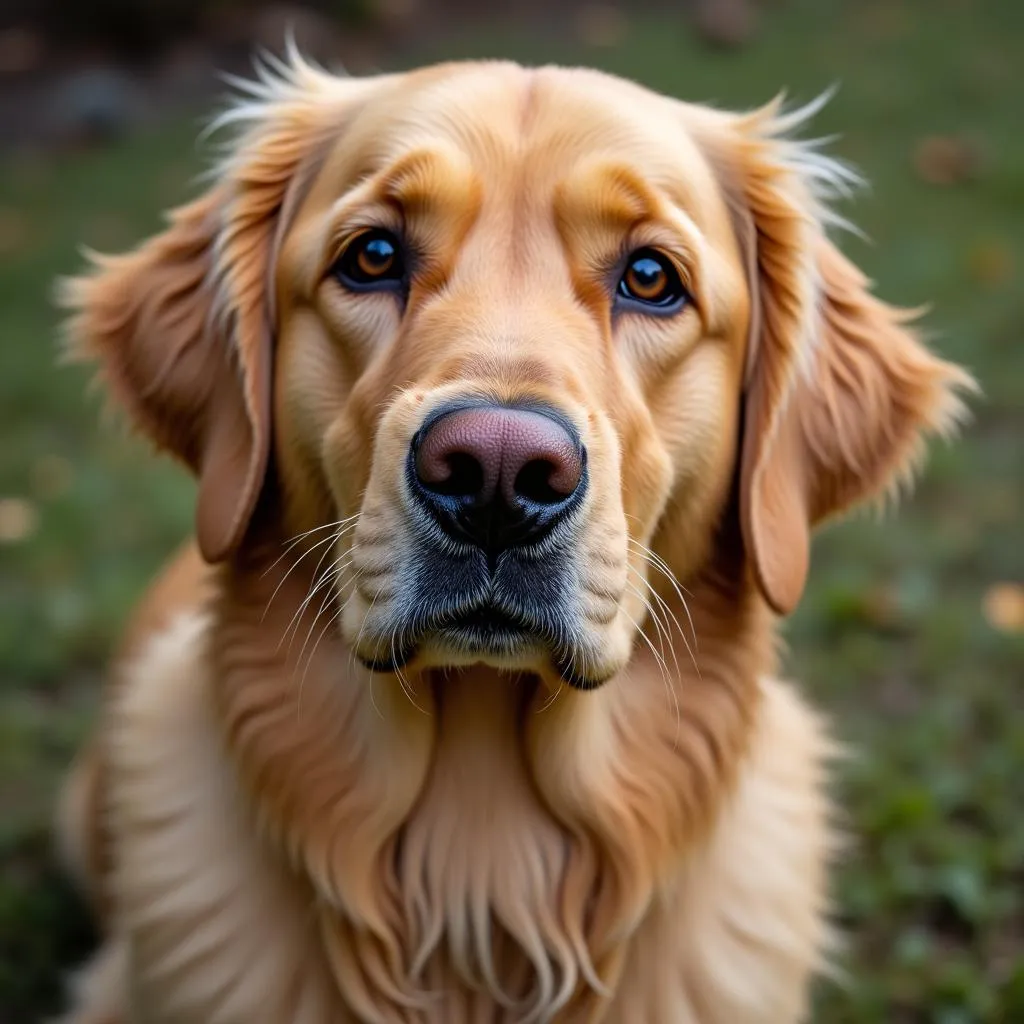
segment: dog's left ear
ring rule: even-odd
[[[853,174],[809,145],[786,137],[805,115],[780,115],[777,103],[752,114],[718,121],[706,140],[726,184],[750,280],[752,310],[746,378],[740,477],[741,520],[745,545],[760,592],[778,614],[789,614],[800,600],[808,571],[811,530],[818,522],[885,493],[915,468],[925,434],[950,432],[965,411],[958,394],[976,386],[967,372],[930,354],[910,327],[916,314],[890,306],[873,295],[866,277],[830,242],[825,230],[834,220],[826,201],[853,182]]]
[[[155,444],[183,461],[199,479],[195,532],[203,556],[212,563],[227,558],[241,543],[262,488],[270,452],[272,371],[274,266],[284,227],[300,201],[326,145],[338,135],[357,100],[371,88],[371,79],[339,79],[307,64],[293,51],[289,65],[274,61],[257,82],[241,84],[245,97],[220,120],[243,129],[208,193],[170,214],[166,228],[129,254],[112,257],[93,256],[92,273],[62,281],[57,300],[73,313],[68,324],[69,355],[96,362],[109,394]]]

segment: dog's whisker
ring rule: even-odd
[[[281,578],[270,597],[264,610],[261,621],[264,621],[274,601],[285,583],[291,575],[308,555],[325,545],[334,542],[336,538],[333,533],[327,537],[320,540],[307,549],[296,559],[294,563]]]
[[[331,595],[330,589],[322,601],[314,617],[295,663],[296,669],[303,664],[303,656],[312,633],[329,602]],[[317,645],[315,643],[305,664],[300,681],[297,703],[297,713],[301,718],[301,707],[305,681],[309,669],[312,663]],[[288,645],[289,656],[291,649],[294,633]],[[312,594],[302,603],[305,607]],[[322,639],[323,632],[317,642]]]
[[[702,678],[701,671],[689,642],[678,618],[669,605],[649,581],[640,574],[633,566],[629,566],[629,571],[633,572],[644,585],[661,609],[665,617],[665,630],[670,636],[669,619],[675,626],[677,631],[685,646],[698,678]],[[676,653],[675,645],[670,642],[669,646],[672,652],[677,673],[681,675],[681,670]]]
[[[298,713],[301,714],[301,703],[305,680],[310,667],[315,657],[316,651],[328,630],[338,622],[355,594],[354,588],[337,609],[324,627],[313,646],[306,661],[299,684],[298,705]],[[331,596],[339,596],[344,588],[339,588],[335,595],[332,588],[321,604],[311,625],[302,649],[296,662],[296,669],[302,663],[302,659],[308,639],[328,604]],[[351,563],[351,559],[335,565],[332,579],[336,579]],[[352,584],[356,574],[353,574]]]
[[[681,601],[686,604],[683,594],[692,597],[693,595],[685,586],[680,583],[668,564],[661,555],[635,538],[628,537],[629,542],[633,544],[646,558],[662,572],[673,586]]]
[[[696,659],[695,652],[699,651],[699,643],[696,628],[684,592],[689,593],[679,582],[670,568],[660,556],[634,538],[630,537],[629,542],[634,544],[641,555],[651,567],[659,571],[672,587],[687,617],[693,639],[693,647],[691,651],[689,642],[684,632],[680,628],[680,633],[686,644],[695,668],[700,676],[700,670]]]
[[[562,692],[564,684],[563,680],[559,678],[556,688],[548,697],[541,707],[536,710],[535,714],[542,714],[550,708]]]
[[[290,635],[287,649],[290,651],[301,622],[301,618],[312,601],[321,590],[328,588],[324,601],[329,600],[333,592],[332,587],[334,582],[340,574],[352,561],[351,557],[334,562],[319,576],[315,577],[314,582],[306,596],[297,609],[282,636],[281,642]],[[322,603],[320,611],[324,610]]]
[[[376,599],[377,598],[373,598],[368,606],[354,644],[350,653],[350,668],[352,664],[358,645],[361,640],[366,624]],[[376,701],[374,693],[374,686],[376,673],[370,670],[369,691],[369,696],[371,705],[378,716],[383,722],[384,715]]]
[[[658,608],[652,605],[646,596],[634,585],[627,579],[626,584],[629,588],[642,602],[655,625],[658,634],[659,646],[664,654],[666,643],[672,656],[677,680],[682,675],[675,647],[671,640],[671,631],[667,618],[663,622]],[[643,581],[647,587],[650,594],[657,598],[657,594],[647,581]]]
[[[624,612],[627,618],[632,622],[640,636],[643,638],[659,666],[662,682],[672,702],[675,715],[675,729],[673,743],[673,749],[677,749],[681,728],[681,714],[677,692],[671,681],[668,667],[663,654],[658,652],[650,638],[639,624]],[[639,591],[635,591],[649,612],[650,607]]]
[[[395,667],[396,674],[403,692],[413,706],[417,711],[430,718],[430,714],[418,704],[411,686],[402,671],[401,667],[397,665],[395,646],[398,628],[397,623],[392,631],[390,645],[391,660]]]
[[[318,573],[326,558],[331,551],[331,546],[329,545],[316,563],[316,567],[313,571],[313,582],[308,593],[300,606],[293,616],[283,636],[287,636],[288,632],[295,624],[299,615],[304,611],[311,598],[324,583],[324,577]],[[354,524],[350,524],[338,531],[333,540],[336,545],[348,531],[352,529]],[[354,560],[350,547],[341,557],[348,556],[347,564]],[[339,570],[345,566],[338,561],[334,563],[334,568]]]
[[[301,717],[301,706],[304,687],[307,675],[314,659],[316,651],[320,643],[328,631],[337,621],[341,614],[341,610],[338,610],[328,621],[323,628],[314,645],[306,662],[300,681],[297,702],[297,714]]]
[[[297,608],[278,641],[277,650],[279,651],[287,639],[287,652],[290,652],[303,615],[314,598],[334,577],[337,566],[333,568],[329,568],[323,576],[317,577],[304,598]]]
[[[351,671],[358,648],[364,633],[367,624],[377,599],[376,593],[371,599],[364,614],[359,630],[350,650],[349,667]]]
[[[284,542],[284,551],[261,573],[261,578],[264,578],[272,572],[290,553],[294,548],[311,535],[339,525],[339,523],[329,523],[314,528],[297,535],[290,539]]]
[[[285,551],[262,573],[262,577],[266,577],[301,541],[316,533],[333,528],[339,528],[339,534],[348,530],[340,530],[360,517],[360,512],[354,515],[334,522],[319,525],[294,536],[288,540],[284,541]]]
[[[333,584],[338,575],[343,569],[345,565],[339,565],[330,571],[327,577],[316,589],[322,589],[326,588],[326,592],[316,613],[310,625],[296,661],[297,665],[301,663],[313,631],[328,605],[338,597]],[[289,641],[289,651],[294,640],[296,630],[292,635],[292,640]],[[315,594],[315,590],[304,603],[305,605]]]
[[[692,648],[686,633],[678,622],[678,618],[673,615],[679,629],[680,636],[684,643],[698,677],[703,678],[696,654],[699,649],[695,626],[687,603],[684,597],[676,591],[688,621],[693,639]],[[652,592],[667,609],[668,605],[652,586]],[[668,581],[672,582],[671,575]],[[648,580],[647,585],[651,586]]]

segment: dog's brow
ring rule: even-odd
[[[637,224],[656,216],[660,205],[655,194],[635,170],[627,165],[603,162],[593,164],[563,181],[557,191],[556,208],[560,222],[585,222],[595,217],[613,229],[628,230]]]
[[[382,224],[401,234],[416,221],[426,234],[456,240],[463,237],[477,214],[480,204],[480,183],[466,158],[460,152],[433,148],[417,149],[400,156],[389,165],[378,170],[346,192],[334,203],[322,234],[321,266],[330,263],[337,255],[338,248],[354,231],[370,224]]]
[[[400,159],[384,174],[380,184],[380,195],[386,201],[396,204],[406,213],[442,208],[448,209],[466,203],[468,193],[472,194],[475,180],[462,154],[442,152],[432,149],[414,150]]]

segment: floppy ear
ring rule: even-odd
[[[789,614],[800,600],[808,571],[811,529],[820,521],[885,493],[916,468],[924,434],[949,432],[964,412],[958,393],[975,387],[966,372],[933,356],[910,328],[915,314],[889,306],[871,294],[869,283],[826,236],[826,228],[839,220],[827,208],[828,193],[843,192],[856,176],[809,145],[784,136],[806,116],[802,113],[780,116],[777,103],[737,121],[730,160],[736,218],[747,254],[754,310],[748,356],[740,478],[743,538],[759,589],[776,613]]]
[[[197,538],[205,559],[214,563],[227,557],[240,544],[262,488],[270,450],[274,264],[282,227],[294,209],[329,136],[339,128],[339,114],[363,88],[365,82],[335,78],[305,63],[293,51],[290,63],[261,69],[260,81],[240,84],[247,97],[220,119],[243,127],[208,194],[169,215],[167,228],[126,256],[92,256],[92,273],[62,282],[57,300],[73,313],[68,325],[70,355],[97,361],[108,392],[157,446],[181,459],[198,476]]]

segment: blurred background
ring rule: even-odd
[[[188,198],[208,157],[195,142],[203,118],[223,92],[218,70],[247,71],[254,46],[280,51],[289,24],[305,53],[358,74],[451,57],[496,56],[597,65],[687,99],[740,108],[761,104],[782,88],[802,102],[838,82],[840,90],[815,123],[816,134],[840,133],[832,150],[858,165],[873,185],[847,211],[868,236],[842,242],[892,302],[932,305],[924,324],[935,348],[975,371],[985,391],[963,442],[936,446],[916,496],[882,521],[865,517],[828,530],[816,543],[812,586],[787,630],[790,668],[857,754],[843,765],[836,785],[854,840],[836,883],[837,915],[849,934],[841,983],[820,986],[815,1020],[828,1023],[953,1024],[1024,1022],[1024,223],[1024,4],[1019,0],[620,0],[619,4],[547,0],[324,0],[304,6],[240,0],[0,0],[0,1024],[36,1021],[59,1005],[62,972],[90,949],[90,924],[54,869],[48,831],[55,786],[95,712],[111,637],[153,570],[190,527],[193,488],[184,475],[102,420],[83,371],[57,368],[51,280],[80,266],[79,243],[107,252],[127,247],[158,226],[160,210]]]

